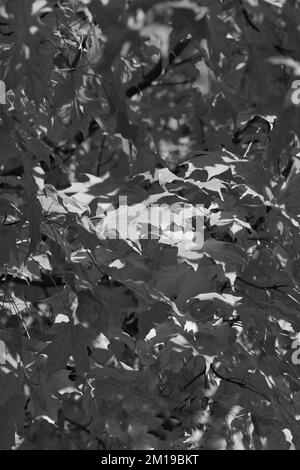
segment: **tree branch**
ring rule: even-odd
[[[143,80],[136,85],[129,87],[126,91],[126,97],[130,98],[138,94],[144,89],[151,86],[152,82],[156,80],[166,69],[163,69],[162,57],[157,64],[144,76]],[[191,40],[191,35],[187,35],[187,36],[176,44],[169,54],[169,66],[171,66],[178,55],[182,53],[184,49],[188,46]]]

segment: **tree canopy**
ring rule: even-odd
[[[300,143],[300,1],[291,0],[0,0],[0,77],[1,81],[0,130],[0,449],[256,449],[300,449],[300,313]],[[164,217],[155,228],[156,237],[139,237],[135,230],[109,238],[104,228],[113,212],[140,207],[149,208],[153,203],[164,207],[179,204],[202,207],[204,242],[200,249],[165,232]],[[120,197],[126,198],[125,206],[119,205]]]

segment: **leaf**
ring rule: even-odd
[[[2,265],[3,265],[7,264],[10,260],[11,253],[17,260],[17,250],[16,241],[17,235],[15,230],[14,227],[6,227],[0,226],[0,261]]]
[[[76,97],[76,91],[80,88],[81,82],[81,78],[79,74],[73,74],[72,72],[68,74],[67,79],[63,79],[54,87],[54,94],[52,102],[55,110],[56,109],[65,105],[72,102]]]
[[[0,407],[4,405],[12,396],[21,392],[21,390],[19,382],[16,376],[12,373],[5,373],[2,367],[0,370]]]
[[[46,370],[48,375],[50,376],[59,371],[65,368],[70,357],[73,356],[78,373],[85,373],[89,368],[89,361],[85,341],[83,334],[84,330],[78,326],[75,326],[71,321],[67,323],[54,324],[49,334],[53,335],[52,341],[41,351],[48,356],[48,360]]]
[[[25,204],[23,208],[23,220],[27,220],[29,223],[29,242],[28,255],[29,255],[35,252],[38,245],[41,239],[41,221],[42,215],[41,206],[33,196],[32,199]]]
[[[225,264],[226,270],[227,272],[238,271],[245,265],[247,261],[247,257],[243,250],[239,246],[232,244],[219,241],[213,239],[209,239],[204,242],[203,247],[201,251],[207,254],[217,261]]]
[[[0,418],[2,425],[0,431],[0,448],[3,450],[11,450],[11,447],[15,445],[15,436],[16,432],[22,433],[24,421],[24,400],[22,394],[12,396],[6,401],[5,406],[0,406]]]
[[[216,78],[213,72],[207,65],[205,61],[205,59],[203,59],[196,63],[195,62],[195,67],[198,71],[198,77],[193,84],[193,88],[195,88],[205,97],[209,96],[212,91],[212,83],[215,83],[216,79]]]
[[[50,377],[44,367],[36,367],[36,369],[32,371],[28,385],[30,388],[31,396],[30,411],[34,418],[36,418],[43,414],[47,414],[52,420],[57,420],[60,407],[60,397],[65,393],[69,393],[76,390],[74,382],[71,382],[68,371],[62,370],[55,373]]]
[[[43,99],[47,97],[49,92],[49,85],[51,68],[53,55],[51,49],[47,41],[43,41],[45,32],[37,20],[31,13],[30,7],[31,5],[31,0],[26,0],[23,2],[19,0],[14,0],[13,4],[8,4],[7,9],[12,16],[9,23],[15,36],[15,40],[12,50],[11,63],[7,78],[8,87],[12,87],[16,84],[25,82],[25,88],[30,100],[34,100],[38,106]]]

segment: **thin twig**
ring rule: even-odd
[[[288,287],[292,287],[286,284],[275,284],[268,286],[261,286],[256,284],[249,281],[247,281],[238,276],[237,275],[237,279],[245,284],[250,286],[256,288],[263,290],[278,290],[279,288]]]
[[[246,381],[242,381],[232,378],[228,378],[223,376],[218,372],[214,369],[213,365],[211,365],[210,368],[213,373],[220,379],[238,386],[253,392],[262,397],[271,403],[271,400],[262,392],[257,390],[250,385],[245,382]]]

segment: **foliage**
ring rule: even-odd
[[[300,386],[298,365],[292,362],[292,345],[300,329],[299,149],[300,107],[292,103],[293,84],[300,72],[299,1],[243,0],[109,0],[0,0],[0,75],[7,87],[7,103],[0,106],[1,177],[0,216],[1,309],[0,314],[0,448],[53,449],[299,449]],[[129,206],[183,202],[204,205],[205,243],[197,252],[174,240],[121,238],[112,241],[99,231],[99,222],[107,217],[107,208],[126,195]]]

